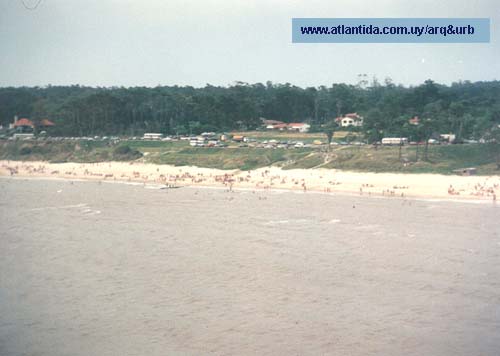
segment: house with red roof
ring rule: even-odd
[[[27,118],[23,118],[19,119],[15,115],[13,123],[9,124],[9,128],[14,130],[18,133],[33,133],[37,129],[41,131],[45,130],[56,125],[53,122],[47,119],[42,119],[39,123],[35,123]]]
[[[22,118],[20,119],[15,121],[13,126],[16,127],[29,127],[33,128],[34,127],[34,123],[30,120],[26,118]]]
[[[337,123],[338,124],[343,127],[348,127],[350,126],[359,127],[363,126],[363,117],[356,113],[348,113],[342,117],[338,117],[335,119]]]
[[[261,118],[261,120],[264,126],[279,124],[283,124],[285,122],[276,120],[270,120]]]
[[[34,123],[30,120],[26,118],[17,119],[17,115],[14,119],[14,123],[10,125],[10,128],[14,129],[18,132],[23,133],[29,133],[33,132],[35,127]]]
[[[51,127],[56,125],[51,121],[47,119],[42,119],[39,125],[41,127]]]
[[[268,120],[262,119],[263,125],[266,129],[271,130],[282,128],[285,127],[282,125],[286,125],[284,122],[276,120]]]
[[[285,123],[281,123],[273,125],[272,129],[283,131],[286,130],[288,125]]]
[[[43,132],[44,131],[46,132],[52,127],[56,125],[51,121],[47,119],[42,119],[38,125],[37,126],[37,130],[38,128],[39,132]]]
[[[306,123],[289,123],[288,126],[288,130],[292,131],[303,132],[308,132],[310,128],[310,125]]]
[[[417,116],[414,117],[409,119],[409,124],[417,126],[418,124],[419,126],[420,120],[418,116]]]

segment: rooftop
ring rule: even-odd
[[[14,127],[27,126],[34,127],[34,125],[32,121],[26,118],[20,118],[15,124],[14,122]]]

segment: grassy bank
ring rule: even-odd
[[[330,168],[357,171],[384,172],[452,174],[453,170],[468,167],[476,167],[479,174],[497,174],[494,154],[488,145],[453,145],[429,147],[428,160],[423,159],[423,147],[419,148],[419,160],[414,146],[404,146],[400,153],[398,147],[380,147],[376,149],[370,146],[335,146],[329,153],[316,148],[290,149],[271,149],[240,147],[216,148],[192,148],[185,142],[129,141],[112,144],[108,142],[86,141],[63,141],[55,142],[33,141],[0,141],[0,159],[17,160],[44,160],[52,162],[80,162],[129,161],[138,160],[155,164],[188,165],[211,168],[248,170],[268,166],[278,166],[285,169],[306,168]]]
[[[301,141],[305,143],[311,143],[316,140],[326,142],[327,138],[324,133],[305,133],[285,131],[284,132],[276,131],[243,131],[241,132],[232,132],[231,135],[239,135],[247,137],[251,139],[255,139],[260,141],[265,140],[292,141]],[[345,139],[349,136],[354,140],[358,134],[354,132],[342,131],[336,131],[334,134],[334,140],[341,141]]]
[[[11,160],[40,160],[49,161],[54,163],[63,162],[85,162],[120,161],[128,161],[137,159],[142,157],[142,152],[127,144],[115,145],[106,142],[88,141],[68,141],[60,142],[38,141],[0,141],[0,158]]]

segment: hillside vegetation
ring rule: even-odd
[[[126,141],[115,144],[105,142],[71,141],[64,142],[12,141],[0,141],[0,159],[9,160],[44,160],[54,162],[70,162],[137,161],[159,164],[167,164],[180,166],[188,165],[211,168],[249,170],[267,166],[278,166],[284,169],[313,168],[322,168],[377,172],[426,173],[452,174],[453,170],[468,167],[478,168],[478,174],[499,174],[495,163],[496,153],[492,145],[485,144],[467,145],[446,145],[429,147],[428,159],[415,161],[417,148],[413,146],[403,146],[400,157],[399,147],[380,147],[376,149],[370,145],[362,146],[336,146],[328,152],[317,148],[285,149],[270,149],[239,147],[217,148],[194,148],[183,142],[160,142]]]

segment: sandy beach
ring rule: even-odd
[[[309,169],[285,170],[275,167],[262,168],[250,171],[230,170],[222,170],[185,166],[181,167],[130,162],[72,163],[52,163],[37,161],[0,161],[0,176],[14,176],[18,177],[79,179],[103,181],[132,182],[150,184],[163,184],[176,187],[187,186],[198,186],[221,187],[228,189],[278,189],[335,193],[346,193],[371,196],[473,200],[486,200],[495,201],[500,191],[500,176],[449,176],[433,174],[360,173],[327,169]]]

